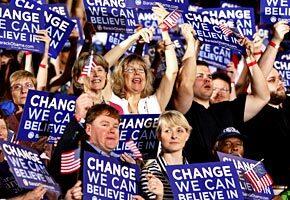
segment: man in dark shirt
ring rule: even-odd
[[[212,80],[210,70],[205,62],[196,63],[197,45],[193,35],[193,30],[190,28],[183,28],[182,32],[187,43],[187,48],[183,60],[183,65],[180,70],[176,85],[176,93],[174,97],[174,105],[177,110],[185,114],[186,117],[193,128],[192,133],[184,149],[184,153],[190,163],[195,162],[203,162],[210,161],[212,158],[211,150],[218,133],[223,129],[230,126],[238,128],[244,121],[247,121],[257,114],[267,103],[270,97],[264,76],[263,75],[253,56],[253,47],[251,42],[245,38],[240,42],[245,46],[247,54],[245,59],[252,77],[251,81],[252,93],[237,98],[233,101],[229,102],[224,102],[211,105],[209,101],[213,91]]]

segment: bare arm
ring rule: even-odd
[[[252,93],[247,95],[246,100],[246,102],[244,114],[244,121],[248,121],[249,120],[257,114],[268,102],[270,98],[270,93],[267,86],[265,78],[255,59],[253,55],[253,46],[252,42],[245,38],[244,38],[242,43],[244,43],[247,52],[246,59],[247,66],[249,67],[251,83],[251,87]]]
[[[143,28],[139,31],[138,31],[129,37],[125,40],[120,43],[120,44],[116,46],[104,55],[105,60],[109,63],[109,67],[113,66],[120,57],[126,52],[128,48],[132,45],[141,37],[145,42],[149,43],[153,35],[152,29]]]
[[[259,61],[259,65],[265,77],[268,77],[269,73],[270,73],[273,67],[274,61],[275,61],[278,50],[278,49],[270,45],[268,45],[265,51]],[[278,47],[280,44],[283,40],[286,33],[288,33],[290,28],[289,27],[285,21],[279,21],[281,22],[277,22],[274,26],[274,35],[271,41],[275,43]]]
[[[39,66],[38,72],[37,75],[37,90],[41,90],[39,91],[45,90],[47,84],[48,68],[48,61],[49,55],[48,57],[49,45],[51,40],[49,36],[48,37],[48,32],[45,30],[42,30],[38,31],[38,33],[40,35],[37,36],[38,40],[42,41],[45,43],[45,47],[43,57]]]
[[[185,38],[187,45],[185,53],[183,59],[182,67],[180,68],[175,87],[176,92],[174,96],[174,103],[175,109],[183,113],[184,114],[188,111],[191,106],[194,94],[193,91],[193,87],[196,75],[196,62],[199,43],[199,41],[195,40],[193,36],[194,36],[193,29],[189,24],[186,24],[182,25],[182,33]]]

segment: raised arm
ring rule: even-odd
[[[247,95],[246,100],[244,115],[244,121],[248,121],[249,120],[257,114],[268,102],[270,98],[270,93],[264,76],[253,55],[253,43],[245,37],[242,42],[246,48],[246,65],[248,66],[250,74],[251,84],[251,89],[252,93]]]
[[[43,41],[45,43],[45,47],[43,57],[39,66],[39,67],[37,75],[37,90],[41,90],[39,91],[45,90],[47,84],[48,68],[48,61],[49,55],[48,57],[49,46],[51,39],[48,35],[48,34],[47,30],[40,30],[39,29],[37,38],[39,41]]]
[[[289,26],[286,21],[278,21],[274,26],[274,35],[273,37],[259,61],[259,65],[265,77],[267,77],[271,71],[273,67],[274,61],[275,61],[278,50],[278,48],[283,40],[286,33],[288,33],[290,29]]]
[[[175,91],[173,103],[174,102],[175,109],[183,113],[184,114],[188,111],[191,106],[194,94],[193,91],[193,87],[196,76],[196,62],[199,44],[199,41],[194,38],[194,31],[191,25],[187,24],[183,24],[181,27],[182,32],[181,32],[185,39],[187,45],[185,53],[182,60],[182,67],[180,68],[175,87],[176,93]]]
[[[129,37],[125,40],[120,43],[120,44],[116,46],[104,55],[105,60],[109,63],[109,67],[113,66],[118,60],[136,41],[141,38],[147,43],[149,43],[153,36],[153,29],[143,28],[142,29],[138,31]]]
[[[174,85],[178,70],[178,65],[177,58],[176,56],[174,43],[172,42],[168,32],[168,29],[164,28],[162,24],[164,19],[168,14],[169,13],[165,9],[161,4],[157,4],[157,6],[153,7],[152,10],[154,14],[155,14],[157,18],[158,24],[161,24],[162,36],[163,42],[164,40],[165,51],[165,55],[166,69],[165,73],[162,78],[159,86],[156,91],[156,96],[160,106],[161,110],[164,111],[171,97]]]

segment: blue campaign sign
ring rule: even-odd
[[[220,3],[220,7],[225,8],[235,8],[240,7],[238,2],[237,2],[234,0],[221,0]]]
[[[92,153],[88,152],[84,152],[83,169],[83,199],[92,199],[107,200],[112,199],[117,200],[125,200],[132,199],[132,195],[137,194],[137,183],[140,179],[139,175],[140,171],[138,165],[131,164],[122,162],[114,158],[110,157],[106,157]]]
[[[147,160],[148,159],[156,158],[157,154],[157,151],[159,143],[157,139],[156,129],[158,122],[159,114],[141,114],[139,115],[123,115],[121,118],[121,122],[119,126],[120,136],[120,140],[118,145],[115,150],[116,153],[119,154],[126,152],[130,154],[132,153],[126,145],[126,141],[133,140],[136,144],[137,148],[139,149],[142,154],[143,159]]]
[[[126,0],[126,6],[128,7],[144,9],[151,9],[157,2],[162,4],[166,9],[172,10],[178,8],[183,10],[187,10],[187,9],[189,5],[188,0]]]
[[[25,141],[37,141],[40,135],[49,135],[48,143],[56,143],[61,137],[64,131],[66,126],[70,120],[73,116],[75,109],[75,103],[76,97],[60,93],[52,93],[41,91],[29,90],[26,101],[18,132],[17,139]]]
[[[138,18],[136,10],[131,8],[127,8],[124,1],[117,1],[113,0],[99,1],[83,0],[87,17],[87,20],[92,23],[95,27],[97,31],[108,32],[118,32],[133,33],[138,23]]]
[[[271,200],[274,195],[272,187],[269,187],[265,189],[261,192],[260,193],[256,192],[254,192],[252,187],[251,184],[244,179],[243,174],[248,170],[252,168],[258,161],[247,159],[229,154],[218,152],[218,156],[220,160],[220,161],[227,162],[231,162],[233,163],[238,174],[240,178],[239,177],[240,186],[243,191],[244,198],[248,200],[263,200],[267,199]]]
[[[238,42],[238,38],[235,33],[228,36],[222,33],[222,29],[218,25],[224,23],[234,32],[252,39],[255,32],[255,25],[254,12],[252,8],[240,8],[227,8],[203,9],[199,9],[195,12],[191,12],[183,13],[184,20],[192,25],[196,32],[196,35],[201,42],[217,45],[221,45],[233,49],[242,51],[243,49]]]
[[[68,12],[66,4],[60,3],[56,3],[58,4],[47,4],[43,6],[46,6],[51,10],[57,13],[62,16],[67,17],[69,17],[70,16]]]
[[[290,4],[290,0],[260,0],[260,23],[263,24],[273,24],[281,20],[287,20],[289,23],[290,21],[290,10],[289,8]]]
[[[290,53],[288,52],[282,52],[284,53],[279,53],[276,57],[276,59],[274,63],[274,67],[278,70],[279,74],[282,76],[284,84],[286,88],[290,88]]]
[[[34,9],[29,11],[26,9],[0,4],[0,47],[3,48],[19,50],[25,50],[37,52],[44,52],[44,43],[37,40],[35,36],[38,30],[43,29],[44,21],[43,15],[38,10]]]
[[[243,199],[242,191],[240,187],[238,179],[238,175],[235,169],[233,164],[230,162],[213,162],[211,163],[204,163],[184,165],[172,165],[166,166],[167,173],[173,194],[175,200],[200,199],[216,200],[217,199],[222,200],[239,199]]]
[[[24,8],[29,10],[33,9],[36,9],[40,11],[44,17],[45,20],[44,25],[44,29],[46,29],[51,39],[49,51],[49,56],[53,58],[56,58],[62,49],[64,45],[69,37],[71,32],[75,26],[75,23],[71,20],[49,9],[47,6],[39,4],[37,2],[30,0],[26,0],[24,4],[22,0],[11,0],[10,5],[17,7],[22,7],[20,8],[26,7]]]
[[[36,188],[40,183],[49,190],[54,191],[59,193],[60,191],[59,185],[52,178],[47,171],[45,166],[37,152],[31,149],[15,144],[7,142],[1,142],[0,140],[0,145],[3,153],[6,158],[12,173],[17,183],[20,188],[28,189],[32,189]]]
[[[221,69],[226,69],[227,64],[230,62],[232,51],[231,53],[231,49],[222,46],[207,44],[206,43],[201,46],[198,59],[201,60],[206,61],[210,66],[217,67]]]
[[[119,44],[130,36],[130,34],[122,33],[108,33],[107,38],[106,44],[105,47],[107,50],[110,50]],[[127,50],[125,54],[127,55],[129,54],[133,54],[135,51],[136,47],[137,46],[133,45],[131,46],[130,46],[128,50]]]

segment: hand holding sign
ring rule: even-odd
[[[240,39],[239,38],[239,43],[246,48],[246,56],[248,57],[253,56],[254,50],[254,45],[252,41],[245,37]]]
[[[124,154],[121,154],[120,159],[124,162],[126,162],[132,164],[136,164],[136,162],[131,156],[126,153],[122,153]]]
[[[148,181],[148,190],[156,195],[156,199],[163,199],[164,189],[163,184],[160,179],[159,179],[154,175],[150,173],[151,174],[147,174],[146,177]]]
[[[82,198],[82,189],[81,185],[82,183],[81,181],[77,181],[77,182],[72,188],[68,190],[65,196],[65,200],[81,200]]]
[[[283,41],[285,34],[287,34],[289,32],[290,28],[287,21],[282,20],[282,21],[277,22],[274,26],[274,35],[272,39],[273,42],[277,45],[278,45]]]
[[[39,34],[34,37],[39,41],[43,41],[45,44],[45,52],[44,50],[45,54],[47,52],[48,54],[49,46],[51,39],[49,35],[48,36],[48,31],[46,30],[39,30],[38,32],[37,30],[37,34]]]
[[[33,190],[25,194],[22,199],[25,200],[39,200],[43,198],[43,196],[47,191],[48,190],[41,185],[40,185]]]
[[[132,38],[133,37],[136,42],[138,40],[139,42],[143,40],[144,42],[149,43],[150,43],[151,39],[152,41],[154,29],[155,28],[151,27],[149,28],[143,28],[134,34],[133,34]]]
[[[157,6],[153,7],[152,6],[152,10],[155,15],[157,19],[158,23],[159,26],[162,25],[163,21],[165,18],[169,13],[167,10],[166,12],[166,10],[161,3],[156,3]],[[162,27],[160,27],[160,28],[164,28]]]

